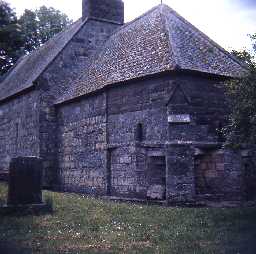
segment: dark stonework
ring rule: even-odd
[[[42,203],[42,173],[43,167],[41,159],[33,157],[20,157],[11,159],[10,168],[9,184],[8,193],[8,205],[17,205],[38,204]]]
[[[178,202],[195,201],[195,190],[194,167],[194,151],[190,144],[184,144],[173,144],[167,145],[167,173],[167,198],[169,202]]]
[[[0,104],[0,170],[9,170],[9,165],[11,158],[21,156],[23,157],[28,156],[39,156],[39,125],[38,118],[40,105],[39,92],[35,90],[7,102]]]
[[[58,184],[58,174],[56,157],[57,152],[56,135],[57,122],[55,108],[53,104],[56,98],[62,94],[69,88],[70,82],[79,76],[89,63],[90,58],[102,45],[109,36],[119,26],[111,23],[101,21],[89,20],[74,37],[65,48],[40,76],[37,80],[37,88],[30,91],[21,96],[0,104],[0,170],[4,170],[8,169],[11,158],[19,156],[39,156],[43,159],[44,169],[44,186],[49,188],[54,187]]]
[[[220,122],[225,124],[228,108],[224,96],[222,81],[189,75],[179,75],[173,76],[165,75],[160,77],[131,82],[120,87],[116,87],[58,108],[59,129],[58,142],[61,189],[101,195],[108,195],[132,198],[167,200],[171,202],[194,202],[207,199],[212,200],[241,200],[242,186],[242,168],[241,154],[230,150],[220,149],[218,126]],[[209,93],[212,99],[209,101]]]
[[[108,21],[113,22],[120,24],[124,24],[124,5],[123,1],[119,0],[111,0],[113,1],[105,0],[83,0],[82,13],[83,21],[87,18],[92,18],[108,20]]]
[[[106,98],[104,94],[93,96],[84,101],[78,103],[74,103],[71,108],[69,105],[65,106],[58,111],[59,126],[58,133],[58,153],[60,172],[60,177],[61,187],[66,190],[78,191],[91,194],[104,194],[106,191],[106,171],[104,170],[106,165],[106,118],[105,114],[106,108]]]
[[[55,188],[59,181],[58,176],[59,171],[56,170],[57,164],[57,131],[57,117],[53,103],[60,96],[68,89],[72,81],[77,78],[84,69],[86,69],[90,62],[90,58],[102,45],[110,35],[118,26],[110,23],[92,20],[89,20],[75,36],[66,47],[52,63],[48,67],[38,80],[40,88],[40,123],[39,131],[40,139],[40,157],[43,158],[44,168],[44,181],[46,186]]]

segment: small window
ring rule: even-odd
[[[18,150],[18,146],[19,142],[18,143],[19,135],[19,124],[17,123],[15,123],[15,144],[16,154]]]
[[[19,133],[19,125],[17,122],[15,125],[15,137],[16,143],[18,141]]]
[[[143,139],[143,125],[140,123],[138,123],[135,129],[135,141],[139,141],[140,143]]]

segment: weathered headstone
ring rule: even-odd
[[[8,201],[8,205],[12,205],[15,206],[19,205],[38,204],[42,204],[42,175],[43,167],[41,158],[31,157],[18,157],[12,159],[10,164],[9,175],[9,180]]]

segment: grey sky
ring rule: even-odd
[[[227,49],[240,49],[246,46],[250,47],[250,40],[247,35],[249,34],[256,33],[256,0],[163,0],[164,3],[170,6],[214,40]],[[78,19],[81,15],[81,4],[82,0],[22,0],[5,0],[11,4],[11,6],[16,8],[17,13],[21,14],[25,8],[30,9],[35,9],[42,5],[51,6],[60,10],[65,13],[74,20]],[[129,21],[144,13],[149,9],[159,4],[161,0],[124,0],[125,6],[125,20]]]

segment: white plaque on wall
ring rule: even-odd
[[[190,115],[188,114],[182,114],[180,115],[169,115],[168,118],[168,122],[171,123],[190,123],[191,121]]]

